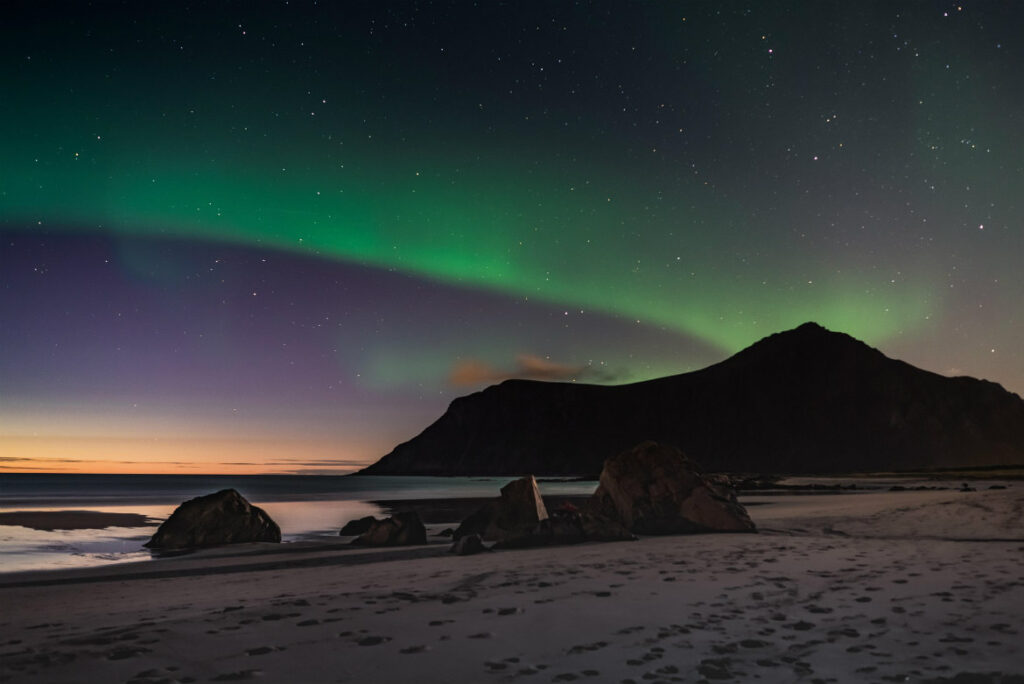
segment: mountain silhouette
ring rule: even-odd
[[[374,475],[503,475],[529,473],[540,475],[593,474],[600,471],[604,459],[646,440],[675,444],[707,471],[798,473],[832,473],[1024,464],[1024,400],[995,383],[967,377],[945,377],[893,359],[845,334],[830,331],[812,322],[769,336],[724,361],[699,371],[619,386],[512,380],[454,400],[444,415],[418,435],[361,472]]]

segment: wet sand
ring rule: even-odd
[[[145,515],[130,513],[116,513],[82,510],[40,511],[27,510],[19,511],[0,512],[0,525],[25,527],[30,529],[47,531],[60,530],[103,529],[110,527],[141,527],[157,523]]]
[[[451,556],[443,542],[395,550],[357,549],[342,544],[244,545],[140,564],[70,571],[15,573],[0,576],[0,682],[116,682],[297,681],[320,682],[680,682],[715,681],[1020,682],[1024,664],[1019,648],[1024,622],[1024,486],[999,491],[885,492],[837,496],[768,497],[750,508],[761,534],[648,537],[638,541]]]

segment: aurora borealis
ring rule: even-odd
[[[1024,151],[1022,9],[1011,3],[826,4],[662,3],[215,3],[199,6],[102,2],[96,6],[17,2],[4,9],[0,162],[0,469],[13,470],[343,471],[378,457],[437,418],[451,398],[511,375],[619,383],[701,368],[775,331],[813,319],[931,371],[984,377],[1024,393],[1024,270]]]

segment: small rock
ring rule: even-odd
[[[460,538],[451,545],[450,552],[460,555],[471,555],[491,550],[483,544],[480,534],[471,534]]]
[[[351,542],[356,545],[380,547],[381,546],[397,546],[426,544],[426,530],[418,513],[414,512],[402,512],[384,520],[374,519],[369,528]]]
[[[363,534],[370,529],[372,525],[378,521],[372,516],[367,516],[356,520],[351,520],[344,525],[339,532],[339,536],[355,536]]]

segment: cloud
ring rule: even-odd
[[[301,469],[285,470],[280,472],[280,474],[287,475],[317,475],[334,476],[347,475],[355,472],[355,468],[299,468]],[[363,464],[359,467],[364,467],[368,464]]]
[[[237,462],[224,462],[219,465],[249,465],[272,466],[283,466],[299,468],[308,466],[332,468],[339,467],[346,468],[362,468],[372,462],[372,460],[344,459],[321,459],[313,460],[291,459],[283,459],[263,461],[257,463]]]
[[[530,354],[521,354],[516,357],[514,367],[509,369],[500,368],[476,359],[459,360],[453,367],[449,375],[449,383],[455,386],[467,386],[496,383],[513,378],[552,381],[565,381],[612,382],[622,379],[623,375],[604,368],[590,365],[572,365],[559,363]]]
[[[83,461],[80,459],[58,458],[52,457],[0,457],[0,462],[35,462],[58,463],[79,463]]]
[[[312,466],[361,468],[366,466],[373,461],[371,460],[327,459],[314,461],[283,463],[280,465],[293,465],[299,467]]]
[[[8,471],[23,472],[26,466],[0,465],[0,471]],[[55,471],[67,471],[73,473],[77,473],[81,472],[66,466],[51,466],[47,465],[47,469]]]
[[[171,465],[186,466],[203,465],[198,463],[189,461],[143,461],[132,459],[103,459],[81,458],[33,457],[0,457],[0,463],[21,463],[50,465],[51,464],[93,464],[97,463],[110,464],[153,465]],[[6,468],[23,467],[25,466],[8,466],[0,466]]]

